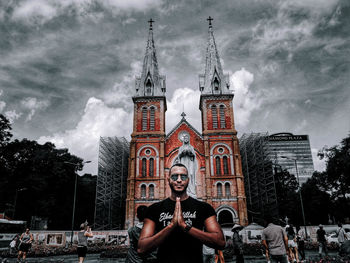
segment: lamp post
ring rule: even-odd
[[[73,205],[72,217],[71,230],[71,247],[73,243],[74,228],[75,214],[76,199],[77,185],[77,177],[78,179],[77,169],[79,165],[79,164],[74,163],[66,161],[64,163],[72,165],[76,168],[74,168],[75,178],[74,190]],[[91,163],[91,161],[86,161],[81,164],[90,163]]]
[[[299,180],[298,168],[297,164],[297,160],[300,160],[296,158],[291,158],[287,156],[280,156],[281,158],[288,159],[294,161],[296,172],[298,184],[299,190],[299,196],[301,204],[301,208],[303,220],[305,231],[305,238],[307,239],[308,236],[307,235],[306,223],[304,209],[303,205],[303,201],[301,192],[301,188]],[[306,158],[308,157],[304,157],[302,158]]]

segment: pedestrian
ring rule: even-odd
[[[93,234],[91,229],[88,225],[87,222],[80,224],[80,230],[78,233],[78,242],[77,251],[79,262],[79,263],[83,263],[87,253],[87,245],[88,245],[87,241],[88,237],[93,237]]]
[[[327,257],[328,255],[327,242],[326,237],[326,233],[324,229],[322,224],[320,224],[319,227],[320,228],[316,231],[317,235],[317,239],[319,246],[319,256],[322,257],[322,252],[324,252]]]
[[[266,228],[263,229],[262,236],[262,243],[266,251],[266,255],[267,259],[273,263],[286,263],[288,262],[287,258],[289,253],[288,246],[288,238],[284,229],[280,226],[273,223],[273,219],[270,215],[266,215],[265,220]]]
[[[217,221],[215,211],[212,206],[204,202],[195,199],[189,196],[186,191],[190,180],[186,166],[180,163],[176,163],[170,169],[167,179],[170,187],[171,193],[170,197],[162,201],[153,204],[148,208],[138,244],[138,253],[145,253],[155,248],[158,248],[157,255],[157,260],[160,262],[173,263],[171,262],[192,263],[203,262],[202,249],[202,244],[218,249],[223,249],[225,246],[225,239],[221,228]]]
[[[306,236],[304,230],[299,227],[301,226],[297,226],[296,228],[297,238],[298,251],[300,256],[301,256],[301,261],[304,261],[305,259],[305,240]]]
[[[205,245],[203,245],[203,263],[214,263],[215,261],[215,249],[213,248],[211,248]]]
[[[239,263],[244,263],[243,244],[243,242],[241,236],[239,235],[239,231],[244,227],[238,224],[236,224],[232,227],[231,231],[233,232],[232,238],[233,250],[234,255],[236,255],[236,262]]]
[[[10,255],[12,255],[16,253],[17,248],[17,244],[19,241],[19,236],[16,234],[11,241],[9,245],[10,250],[9,251]]]
[[[33,240],[33,236],[30,232],[30,229],[28,228],[27,227],[24,233],[23,232],[19,239],[20,243],[19,246],[19,250],[17,260],[17,262],[21,262],[22,260],[25,262],[27,254],[31,246]]]
[[[344,228],[343,228],[341,223],[338,223],[338,227],[339,227],[337,231],[338,240],[339,244],[339,248],[345,241],[346,239],[347,241],[347,236],[345,231]]]
[[[291,261],[299,263],[298,251],[296,241],[296,235],[294,231],[293,225],[291,224],[287,229],[288,244],[289,254],[291,258]]]
[[[129,247],[126,258],[126,263],[140,263],[147,262],[151,261],[147,258],[147,255],[142,256],[137,253],[137,250],[138,242],[143,226],[144,219],[146,215],[147,207],[148,206],[142,205],[141,205],[137,207],[137,213],[136,215],[139,221],[135,226],[129,228],[128,231],[130,247]]]
[[[225,263],[223,252],[222,250],[217,250],[216,248],[215,253],[215,262],[213,263]]]

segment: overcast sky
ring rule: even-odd
[[[147,39],[149,18],[155,19],[154,36],[160,70],[166,76],[168,110],[166,116],[166,128],[169,132],[180,119],[184,103],[187,120],[201,132],[199,101],[198,74],[204,73],[204,60],[208,29],[207,16],[213,16],[214,34],[224,70],[230,74],[231,88],[235,91],[234,110],[238,135],[253,132],[291,132],[295,134],[309,134],[313,155],[325,145],[331,146],[339,143],[350,131],[350,65],[350,2],[346,0],[285,0],[281,1],[257,0],[198,1],[132,0],[42,0],[12,1],[0,1],[0,113],[4,114],[12,121],[14,138],[27,138],[41,142],[52,141],[58,148],[65,147],[78,156],[93,162],[85,167],[84,172],[97,173],[98,144],[100,136],[125,136],[129,141],[132,130],[133,106],[131,96],[134,91],[135,76],[140,75]],[[315,169],[323,170],[323,163],[314,158]]]

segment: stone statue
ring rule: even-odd
[[[183,144],[179,149],[178,154],[174,161],[174,163],[180,163],[186,166],[188,170],[189,180],[190,178],[189,184],[187,190],[187,194],[192,197],[196,199],[196,176],[197,166],[196,155],[194,149],[194,148],[190,143],[190,137],[188,133],[187,132],[183,132],[179,134],[179,138],[183,143]]]

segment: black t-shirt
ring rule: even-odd
[[[325,234],[326,234],[325,230],[321,229],[318,229],[316,233],[317,233],[317,240],[320,242],[325,242],[326,240]]]
[[[193,263],[202,262],[202,243],[197,239],[186,233],[180,228],[176,229],[175,228],[162,244],[158,247],[158,262],[165,263],[187,263],[185,262]],[[181,202],[181,206],[185,222],[190,221],[193,227],[202,230],[204,229],[204,221],[208,218],[216,214],[212,206],[204,202],[202,202],[191,197]],[[176,202],[168,198],[152,205],[148,208],[146,217],[155,222],[156,226],[156,232],[158,232],[167,226],[171,222]]]

